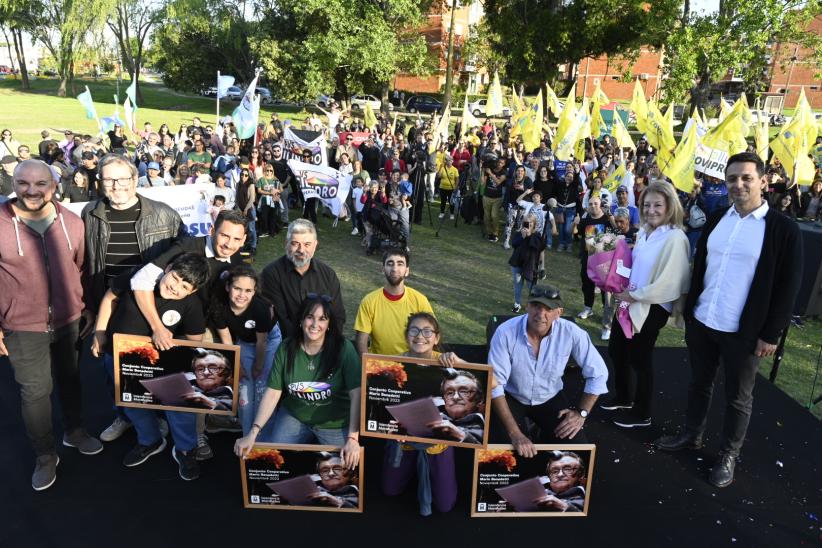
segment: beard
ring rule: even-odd
[[[397,275],[393,276],[386,274],[385,277],[388,282],[392,287],[396,287],[400,285],[404,282],[405,277]]]
[[[300,269],[305,267],[309,265],[312,257],[308,255],[304,254],[302,258],[298,258],[294,256],[290,249],[286,249],[286,256],[288,260],[292,262],[296,269]]]

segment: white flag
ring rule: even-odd
[[[217,98],[220,99],[226,96],[228,92],[228,88],[234,85],[235,81],[235,77],[228,75],[219,75],[217,82]]]
[[[295,159],[287,161],[289,167],[299,182],[305,199],[318,198],[331,209],[333,215],[338,217],[343,204],[346,200],[349,192],[352,177],[327,166],[305,163]]]
[[[259,112],[259,101],[255,99],[255,93],[258,74],[254,78],[250,83],[239,105],[232,114],[232,118],[237,131],[238,138],[243,139],[252,138],[256,129],[257,119]]]

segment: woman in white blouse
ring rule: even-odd
[[[672,315],[678,315],[683,296],[689,287],[689,242],[683,230],[683,211],[673,185],[667,182],[654,182],[644,189],[639,199],[641,225],[632,254],[633,262],[628,289],[617,295],[621,309],[614,318],[609,346],[609,353],[614,369],[616,393],[611,402],[600,406],[605,410],[617,412],[613,423],[625,428],[649,426],[651,422],[653,391],[653,350],[659,333]],[[621,313],[624,322],[618,321]]]

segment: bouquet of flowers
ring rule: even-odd
[[[617,293],[624,291],[628,286],[632,263],[632,252],[625,241],[624,236],[607,233],[602,233],[591,237],[587,237],[585,242],[590,254],[587,263],[587,274],[597,287],[606,292]]]

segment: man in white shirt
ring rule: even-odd
[[[752,412],[753,390],[760,358],[774,355],[782,332],[788,327],[802,275],[802,253],[799,229],[794,221],[772,209],[761,197],[767,183],[763,161],[756,154],[747,152],[731,156],[726,167],[726,184],[733,206],[713,213],[706,224],[696,250],[693,275],[685,309],[687,342],[692,370],[685,427],[678,435],[664,436],[655,442],[658,448],[668,451],[701,448],[715,379],[721,361],[725,368],[726,406],[718,460],[710,471],[709,482],[717,487],[727,487],[733,480],[735,464],[743,443]]]

